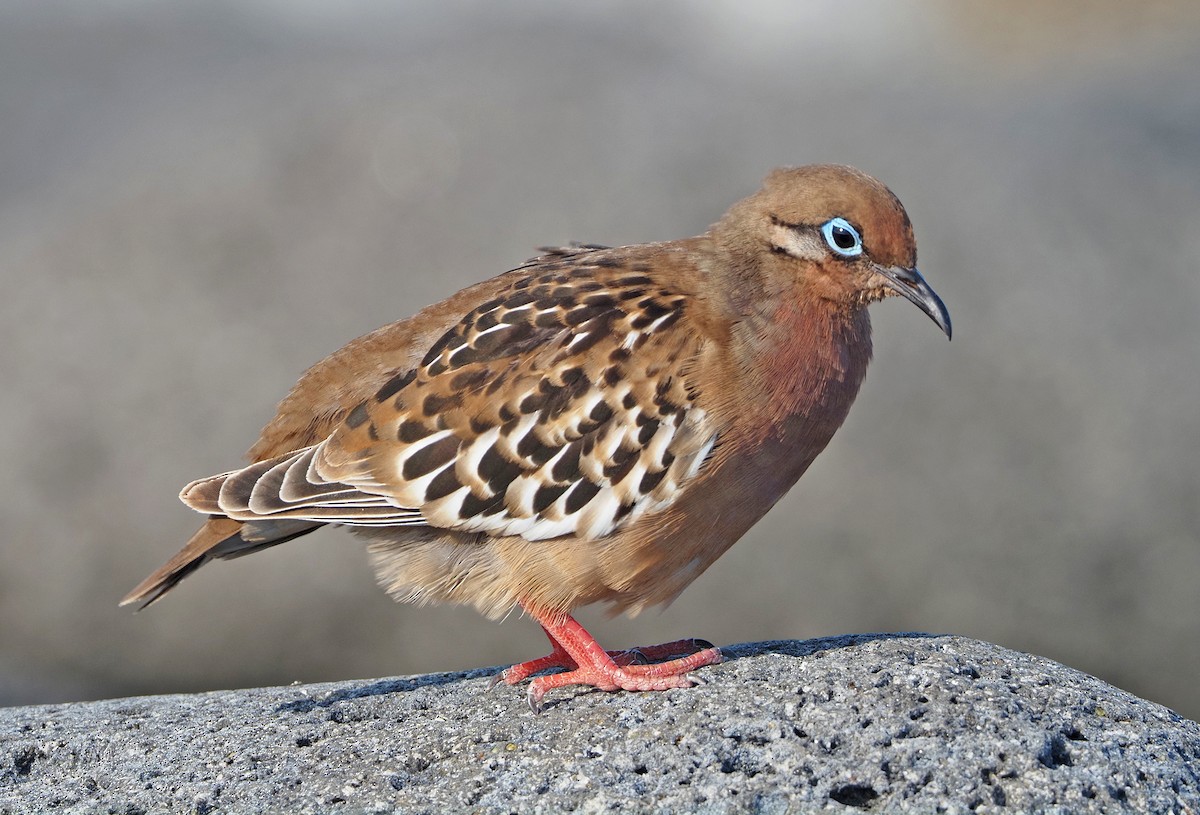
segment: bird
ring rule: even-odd
[[[250,465],[192,482],[179,498],[208,519],[182,549],[121,601],[148,607],[207,561],[248,555],[329,526],[343,526],[366,539],[379,584],[398,602],[466,604],[495,620],[518,608],[543,627],[552,652],[503,670],[492,684],[530,681],[526,700],[536,715],[549,691],[570,686],[635,692],[689,687],[701,680],[693,671],[722,661],[721,649],[699,638],[608,652],[573,618],[577,608],[598,603],[631,615],[672,601],[791,489],[841,425],[859,389],[873,351],[867,305],[896,295],[918,306],[950,338],[950,313],[917,269],[914,230],[901,202],[882,182],[848,165],[779,167],[699,237],[613,248],[594,244],[545,247],[531,260],[353,341],[304,372],[248,453]]]

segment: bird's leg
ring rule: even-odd
[[[546,628],[542,626],[544,631],[552,646],[552,652],[545,656],[514,665],[493,676],[489,682],[489,690],[502,682],[512,685],[517,684],[529,677],[544,670],[555,668],[570,670],[576,669],[578,665]],[[678,640],[664,645],[606,652],[616,665],[623,666],[634,664],[645,664],[651,660],[663,657],[693,652],[712,645],[701,640]]]
[[[696,668],[722,662],[721,651],[702,640],[683,640],[662,645],[624,651],[609,652],[602,649],[592,636],[570,615],[525,608],[540,623],[553,645],[553,651],[547,657],[516,665],[500,674],[498,678],[510,684],[515,684],[535,672],[550,667],[564,667],[566,672],[538,677],[531,682],[528,694],[529,705],[535,713],[540,712],[542,700],[549,690],[570,685],[588,685],[606,691],[626,690],[641,691],[688,687],[695,683],[687,674]],[[633,664],[641,658],[651,659],[697,648],[701,649],[684,657],[654,664]]]

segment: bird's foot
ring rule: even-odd
[[[690,687],[697,683],[688,673],[700,667],[720,663],[723,657],[719,649],[709,646],[683,657],[659,663],[621,665],[605,651],[606,657],[565,672],[537,677],[530,683],[527,698],[531,710],[536,714],[541,712],[544,696],[552,689],[574,685],[586,685],[605,691],[648,691]],[[666,646],[654,646],[649,649],[638,649],[617,653],[625,655],[646,650],[653,651]],[[675,646],[679,643],[671,643],[667,646]]]
[[[529,677],[544,670],[559,668],[569,670],[577,667],[568,654],[555,644],[555,650],[550,654],[536,659],[513,665],[492,676],[488,684],[488,690],[492,689],[502,682],[511,685],[517,684]]]
[[[713,644],[701,639],[689,638],[651,646],[644,646],[623,650],[605,651],[609,658],[619,667],[645,665],[670,657],[687,656],[706,649],[714,649]],[[570,672],[579,667],[569,654],[553,639],[554,650],[546,656],[514,665],[492,676],[488,685],[489,691],[501,683],[512,685],[518,684],[533,675],[549,669],[560,669]]]
[[[690,687],[695,683],[688,673],[700,667],[720,663],[723,659],[721,651],[705,640],[689,639],[619,651],[605,651],[572,616],[561,613],[544,613],[526,605],[526,610],[540,623],[552,645],[552,652],[547,656],[514,665],[493,677],[489,684],[489,689],[502,682],[512,685],[546,669],[559,668],[564,672],[537,677],[529,684],[528,701],[534,713],[540,712],[544,696],[552,689],[573,685],[587,685],[606,691],[626,690],[643,691]]]

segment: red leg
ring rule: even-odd
[[[693,686],[694,682],[687,674],[696,668],[722,662],[720,650],[700,640],[683,640],[658,646],[615,652],[606,652],[585,629],[569,615],[542,612],[526,608],[542,626],[553,645],[553,652],[546,657],[513,666],[502,673],[494,682],[501,680],[513,685],[539,670],[554,667],[566,668],[565,672],[538,677],[530,684],[528,698],[531,709],[536,713],[540,712],[543,697],[550,690],[571,685],[589,685],[605,691],[625,690],[636,691],[660,690]],[[654,664],[632,664],[640,658],[652,659],[698,649],[688,656]]]
[[[552,652],[546,656],[514,665],[493,676],[489,681],[488,690],[502,682],[511,685],[518,684],[533,675],[547,669],[559,668],[570,671],[579,667],[548,630],[542,627],[552,645]],[[713,646],[705,641],[693,639],[672,642],[661,645],[606,652],[616,665],[623,667],[634,664],[645,664],[651,660],[667,656],[692,653],[700,649]]]

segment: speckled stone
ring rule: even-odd
[[[693,689],[643,694],[607,694],[589,690],[555,691],[541,717],[530,714],[520,688],[485,690],[491,669],[469,673],[0,709],[0,812],[200,813],[687,812],[903,811],[960,813],[1041,812],[1200,813],[1200,724],[1053,661],[958,637],[888,634],[738,645],[727,648],[728,662],[698,672],[707,682]]]

